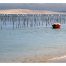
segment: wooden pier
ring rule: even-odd
[[[56,22],[62,24],[66,22],[66,15],[64,14],[0,14],[0,29],[4,29],[7,28],[5,29],[9,28],[16,29],[27,28],[31,27],[29,28],[34,27],[46,27],[50,25],[51,25]]]

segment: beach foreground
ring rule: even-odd
[[[5,63],[3,62],[8,63],[66,63],[66,55],[62,56],[58,56],[60,55],[56,56],[46,55],[47,56],[42,55],[40,56],[34,55],[36,56],[31,56],[21,57],[13,58],[2,60],[4,59],[1,60],[0,58],[0,63]]]

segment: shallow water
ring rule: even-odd
[[[13,29],[15,30],[10,29],[6,29],[0,30],[0,61],[10,58],[13,58],[21,56],[37,55],[43,55],[41,54],[45,55],[49,55],[53,54],[56,55],[60,54],[64,54],[66,49],[66,24],[65,24],[63,25],[62,25],[61,29],[53,29],[50,27],[46,27],[36,28],[32,28],[18,29]]]

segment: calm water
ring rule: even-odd
[[[13,29],[9,29],[5,30],[7,29],[0,30],[0,60],[6,59],[7,58],[11,58],[21,56],[34,55],[38,55],[45,54],[43,55],[57,54],[61,53],[62,55],[65,51],[63,50],[66,50],[66,25],[62,25],[62,28],[58,30],[53,29],[50,27],[36,28],[32,28],[18,29],[20,30],[16,29],[12,30]]]

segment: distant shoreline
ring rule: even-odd
[[[0,14],[66,14],[62,12],[57,12],[45,10],[37,10],[25,9],[10,9],[6,10],[0,10]]]

